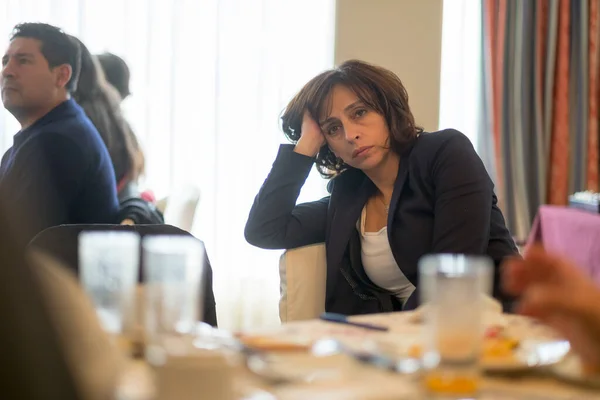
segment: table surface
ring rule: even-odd
[[[309,383],[296,383],[270,384],[249,371],[241,364],[234,366],[232,376],[236,399],[268,400],[272,399],[297,400],[295,399],[330,400],[363,399],[422,399],[417,378],[386,371],[348,359],[344,361],[344,372],[341,377],[334,379],[315,380]],[[415,320],[413,313],[402,312],[351,317],[352,320],[388,326],[389,332],[380,332],[316,320],[287,323],[277,327],[267,328],[245,333],[293,341],[299,343],[309,343],[324,337],[340,338],[350,345],[364,343],[371,340],[386,341],[401,341],[408,343],[419,338],[422,327]],[[573,400],[600,399],[600,391],[589,389],[559,380],[546,371],[538,369],[522,374],[514,375],[484,375],[482,382],[483,395],[480,399],[499,400],[542,399]],[[546,331],[545,327],[527,322],[518,316],[503,315],[514,327],[514,332],[529,333],[533,330],[540,329]],[[139,388],[143,386],[138,380],[129,382]],[[147,368],[138,362],[137,368]]]

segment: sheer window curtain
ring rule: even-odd
[[[480,0],[444,0],[443,9],[442,44],[439,129],[454,128],[468,136],[482,159],[489,174],[496,184],[496,193],[502,206],[503,194],[502,182],[497,179],[492,131],[491,110],[489,111],[487,98],[491,93],[484,83],[487,78],[489,57],[484,51],[482,17],[482,4]]]
[[[440,110],[439,129],[453,128],[459,130],[470,138],[476,149],[478,145],[479,113],[478,105],[480,101],[479,88],[481,45],[481,26],[480,19],[481,7],[479,1],[467,0],[443,0],[442,45],[440,96]]]
[[[17,22],[38,21],[51,23],[80,38],[93,53],[109,51],[124,57],[131,69],[131,97],[124,102],[126,113],[143,145],[147,161],[146,184],[160,197],[183,185],[192,184],[201,190],[201,198],[192,233],[205,241],[214,271],[219,322],[224,328],[236,329],[279,323],[277,303],[279,296],[278,259],[281,252],[256,249],[245,243],[243,229],[253,198],[269,171],[279,144],[286,141],[279,127],[279,116],[285,105],[307,80],[333,65],[335,0],[102,0],[4,0],[0,5],[0,43],[5,43],[12,28]],[[18,125],[3,109],[0,113],[0,143],[3,151],[10,146]],[[313,172],[301,194],[301,201],[315,200],[326,194],[325,181]]]

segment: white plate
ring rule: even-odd
[[[487,312],[485,319],[485,326],[501,326],[506,329],[506,334],[519,340],[519,345],[515,351],[510,357],[502,358],[487,358],[482,361],[482,367],[486,372],[504,373],[517,372],[534,368],[544,367],[558,363],[568,354],[570,347],[569,343],[563,340],[551,329],[529,318],[517,315],[499,314],[492,312]],[[423,334],[419,332],[411,335],[391,335],[375,338],[369,342],[364,342],[363,346],[368,346],[367,350],[378,352],[393,357],[399,358],[406,357],[411,347],[422,343]]]
[[[589,376],[584,373],[581,361],[577,355],[570,353],[559,363],[556,364],[551,367],[551,371],[559,378],[574,383],[597,388],[600,388],[600,376]]]
[[[488,372],[516,372],[534,368],[546,367],[560,363],[570,351],[570,344],[566,341],[551,341],[523,340],[510,358],[487,358],[482,361],[482,368]]]
[[[494,362],[487,360],[483,368],[491,372],[504,372],[519,371],[527,369],[550,366],[560,362],[568,353],[570,349],[569,343],[559,336],[557,332],[533,319],[523,316],[511,314],[505,314],[506,322],[505,330],[508,336],[519,340],[519,346],[516,350],[513,359],[508,361],[495,360]]]

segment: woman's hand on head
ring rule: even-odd
[[[294,151],[297,153],[311,157],[315,157],[321,148],[325,143],[325,138],[317,122],[311,117],[309,112],[305,111],[301,128],[301,136],[296,145]]]

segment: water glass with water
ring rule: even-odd
[[[122,334],[128,319],[133,313],[134,301],[139,265],[139,247],[140,239],[138,233],[119,231],[89,231],[80,233],[78,242],[79,250],[79,267],[82,286],[93,302],[102,327],[109,333],[116,335]]]
[[[181,356],[187,354],[193,346],[193,341],[198,322],[201,318],[202,284],[202,278],[204,270],[205,252],[202,242],[192,237],[184,236],[157,235],[145,237],[142,243],[143,253],[143,272],[145,283],[145,320],[147,347],[146,356],[151,363],[158,364],[165,362],[165,358],[172,356]]]
[[[492,261],[486,257],[444,254],[425,256],[419,263],[421,303],[427,305],[425,313],[423,360],[424,371],[423,380],[424,387],[430,398],[443,399],[476,399],[480,389],[480,357],[483,338],[484,295],[491,293],[492,277]]]

